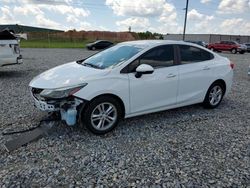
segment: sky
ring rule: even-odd
[[[116,31],[127,31],[130,26],[132,31],[139,32],[150,31],[164,34],[171,33],[182,33],[185,13],[186,0],[0,0],[0,24],[17,24],[56,29],[67,30],[73,29],[80,30],[93,30]],[[187,23],[186,33],[197,33],[204,34],[208,33],[217,34],[225,34],[250,35],[250,0],[189,0]]]

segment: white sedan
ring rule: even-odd
[[[214,108],[218,106],[223,98],[230,91],[232,83],[234,65],[226,58],[195,44],[179,41],[151,40],[144,41],[133,41],[120,43],[85,59],[58,66],[43,73],[34,78],[30,83],[31,92],[37,108],[44,111],[54,112],[59,112],[62,120],[65,120],[68,125],[85,124],[89,130],[96,134],[103,134],[112,130],[118,123],[120,119],[194,104],[199,103],[203,103],[206,108]]]

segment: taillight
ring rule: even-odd
[[[231,69],[234,69],[235,65],[232,61],[230,61],[230,65]]]

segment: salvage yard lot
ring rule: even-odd
[[[220,54],[227,57],[235,63],[235,74],[232,92],[225,98],[217,109],[211,110],[203,109],[200,105],[196,105],[142,116],[125,120],[113,131],[103,136],[96,136],[85,130],[81,131],[77,128],[71,128],[62,123],[58,125],[50,135],[16,150],[10,153],[0,150],[0,187],[15,187],[21,184],[25,187],[58,186],[70,187],[84,185],[123,186],[143,186],[164,185],[168,187],[180,186],[201,187],[213,186],[220,187],[245,187],[250,186],[250,78],[247,74],[247,70],[250,63],[250,53],[242,55],[226,53]],[[94,53],[81,49],[27,49],[22,49],[24,60],[23,65],[0,68],[0,133],[7,128],[19,129],[35,125],[46,115],[34,108],[29,91],[28,84],[33,77],[42,72],[57,65],[85,57]],[[0,134],[0,143],[10,140],[12,136],[4,136]]]

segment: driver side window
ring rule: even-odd
[[[174,49],[173,45],[164,45],[166,46],[162,46],[154,48],[146,52],[142,55],[136,60],[129,65],[129,72],[135,72],[136,68],[141,64],[146,64],[150,65],[154,68],[156,69],[159,68],[168,67],[174,65]]]

